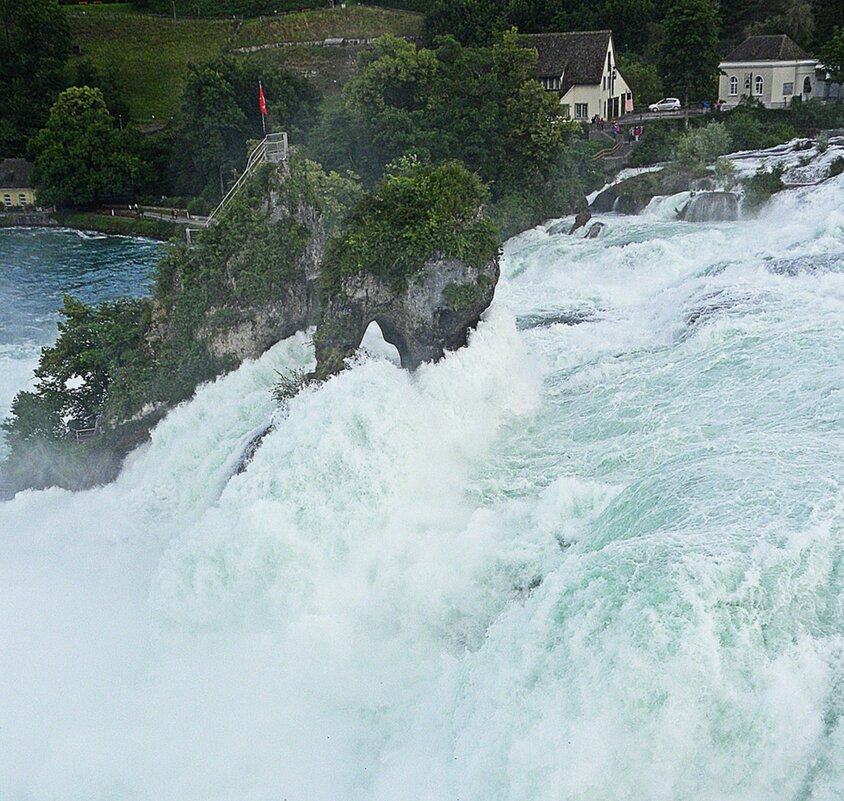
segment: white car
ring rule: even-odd
[[[649,111],[654,112],[673,111],[677,111],[681,109],[681,101],[677,98],[665,98],[649,106]]]

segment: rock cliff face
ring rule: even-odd
[[[624,214],[635,215],[643,211],[654,197],[671,195],[690,190],[691,176],[684,171],[671,168],[665,168],[659,171],[640,174],[622,181],[607,188],[596,197],[591,206],[592,211],[596,213],[618,212]]]
[[[318,323],[320,307],[319,275],[326,244],[326,234],[323,216],[317,204],[298,196],[291,197],[276,190],[270,193],[263,205],[269,227],[290,221],[294,222],[304,234],[302,249],[293,259],[294,279],[286,282],[280,295],[261,303],[253,303],[246,307],[238,309],[240,319],[229,326],[215,325],[220,309],[211,310],[208,315],[208,323],[199,333],[213,356],[239,363],[246,359],[256,358],[277,342]],[[285,162],[278,167],[280,181],[290,179],[290,168]],[[291,253],[278,252],[279,264],[291,261]]]
[[[446,350],[459,348],[466,344],[469,331],[477,325],[481,315],[491,302],[499,275],[498,260],[492,260],[479,269],[436,255],[429,259],[401,293],[378,277],[366,273],[344,279],[339,290],[325,305],[315,340],[317,363],[317,377],[322,378],[343,368],[343,360],[355,352],[369,324],[373,321],[378,323],[385,340],[397,348],[403,368],[413,370],[424,362],[441,358]]]
[[[713,191],[696,193],[679,212],[679,219],[694,223],[732,221],[739,219],[739,206],[738,197],[731,192]]]

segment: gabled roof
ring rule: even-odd
[[[524,46],[537,49],[538,55],[537,74],[539,78],[558,78],[564,74],[564,88],[574,85],[593,84],[601,83],[611,36],[611,30],[583,31],[560,33],[551,33],[524,35],[521,39]]]
[[[9,189],[24,189],[31,188],[30,175],[31,177],[32,164],[24,159],[5,159],[0,162],[0,188]]]
[[[809,59],[808,55],[791,39],[786,35],[759,35],[749,37],[729,53],[725,58],[725,62],[760,61],[781,61],[804,60]]]

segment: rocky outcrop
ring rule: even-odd
[[[719,191],[710,192],[699,192],[691,197],[688,202],[680,211],[678,215],[679,219],[694,223],[733,221],[739,218],[739,203],[738,198],[734,193]]]
[[[571,235],[584,226],[591,220],[592,214],[588,208],[584,208],[576,215],[574,223],[568,233]]]
[[[658,171],[640,174],[624,180],[607,188],[596,197],[591,206],[591,210],[596,213],[605,213],[614,211],[619,213],[633,215],[642,212],[654,197],[673,195],[690,189],[692,177],[686,171],[673,167],[669,167]]]
[[[499,275],[497,259],[477,269],[462,262],[436,255],[427,260],[419,272],[400,293],[378,276],[364,273],[344,279],[340,288],[326,304],[315,340],[318,378],[324,377],[342,369],[346,358],[355,353],[369,324],[374,321],[379,325],[385,340],[397,348],[403,368],[413,370],[424,362],[441,358],[446,351],[465,346],[470,329],[476,327],[482,313],[490,305]]]
[[[588,230],[585,239],[593,239],[598,238],[606,226],[605,224],[599,221],[594,223]]]
[[[295,256],[292,272],[298,278],[286,282],[282,293],[264,303],[239,306],[236,310],[225,307],[208,310],[207,323],[199,331],[199,337],[215,357],[239,363],[246,359],[255,359],[277,342],[317,323],[319,316],[319,282],[320,268],[325,254],[326,234],[323,216],[316,204],[305,200],[299,195],[284,194],[276,189],[270,192],[263,204],[268,226],[294,222],[305,234],[301,251]],[[280,181],[289,179],[290,166],[283,162],[278,168]],[[291,254],[282,252],[277,255],[280,270],[291,258]]]

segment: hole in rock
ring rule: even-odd
[[[369,355],[376,358],[382,358],[387,360],[398,366],[402,365],[398,349],[394,345],[387,342],[384,337],[381,328],[377,322],[373,320],[368,326],[361,341],[360,347]]]

